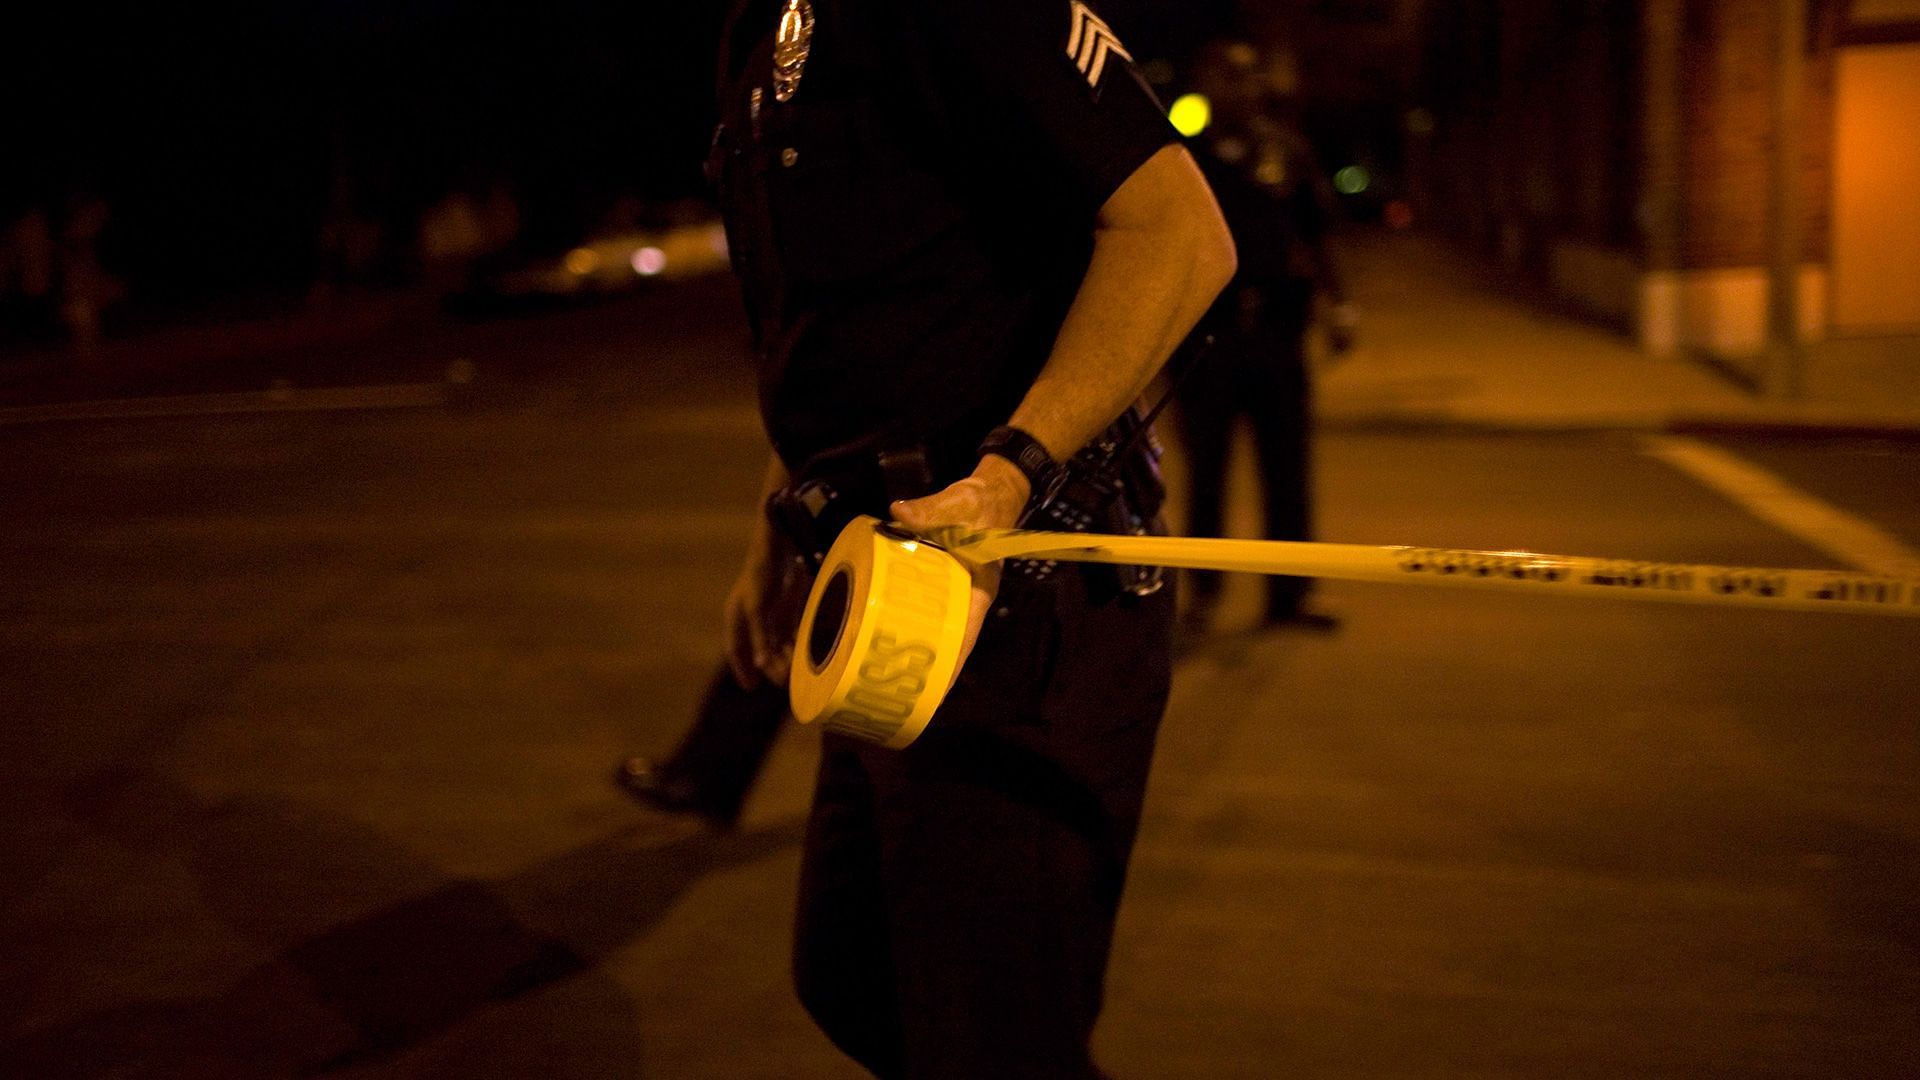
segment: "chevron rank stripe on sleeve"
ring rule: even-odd
[[[1129,62],[1133,59],[1108,25],[1081,0],[1074,0],[1071,5],[1070,32],[1066,53],[1091,87],[1098,88],[1109,56],[1116,55]]]

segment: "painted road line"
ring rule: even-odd
[[[160,418],[231,414],[431,407],[444,405],[448,398],[448,385],[440,382],[344,387],[327,387],[104,400],[6,408],[0,410],[0,426],[69,421]]]
[[[1685,436],[1653,435],[1642,438],[1645,453],[1665,462],[1726,497],[1760,519],[1858,569],[1886,575],[1909,576],[1920,574],[1920,554],[1883,530],[1785,482],[1777,476],[1725,450]]]

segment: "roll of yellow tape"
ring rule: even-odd
[[[957,675],[967,624],[971,578],[961,561],[941,549],[862,516],[846,528],[829,551],[809,597],[797,637],[798,648],[789,684],[793,712],[802,723],[822,722],[825,728],[898,749],[920,736]]]
[[[957,675],[968,622],[970,577],[967,566],[1009,559],[1035,559],[1282,574],[1353,581],[1417,583],[1779,610],[1920,617],[1920,575],[1660,563],[1518,552],[1147,536],[1117,536],[942,527],[916,535],[862,516],[844,531],[829,553],[803,617],[789,695],[797,718],[898,749],[921,734]]]

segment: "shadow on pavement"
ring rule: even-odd
[[[313,1075],[377,1063],[407,1050],[494,1005],[553,990],[534,1011],[549,1038],[530,1038],[523,1029],[510,1041],[521,1062],[485,1054],[449,1070],[464,1076],[561,1075],[560,1062],[539,1059],[565,1044],[567,1058],[614,1056],[637,1071],[642,1052],[631,997],[595,964],[626,942],[647,933],[701,877],[767,857],[800,842],[801,819],[734,834],[695,833],[649,845],[647,828],[629,828],[500,880],[449,880],[426,861],[372,829],[283,799],[246,797],[209,805],[164,778],[125,775],[94,782],[69,794],[74,815],[111,842],[176,853],[197,885],[204,908],[234,933],[274,953],[215,995],[148,1001],[109,1008],[15,1038],[0,1053],[17,1075],[42,1078],[153,1077],[224,1078]],[[602,1045],[590,1048],[578,1044],[582,1026]]]

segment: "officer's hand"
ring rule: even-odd
[[[896,522],[913,530],[956,525],[974,528],[1013,528],[1027,504],[1029,486],[1023,474],[1009,462],[994,454],[983,458],[973,475],[927,497],[896,502],[891,507]],[[964,666],[995,597],[1000,577],[998,562],[982,565],[968,564],[973,579],[968,625],[960,661]]]
[[[757,552],[750,556],[726,599],[724,611],[725,655],[736,682],[744,689],[755,689],[765,679],[777,686],[786,684],[790,668],[792,642],[786,639],[777,624],[781,575],[769,557]]]

